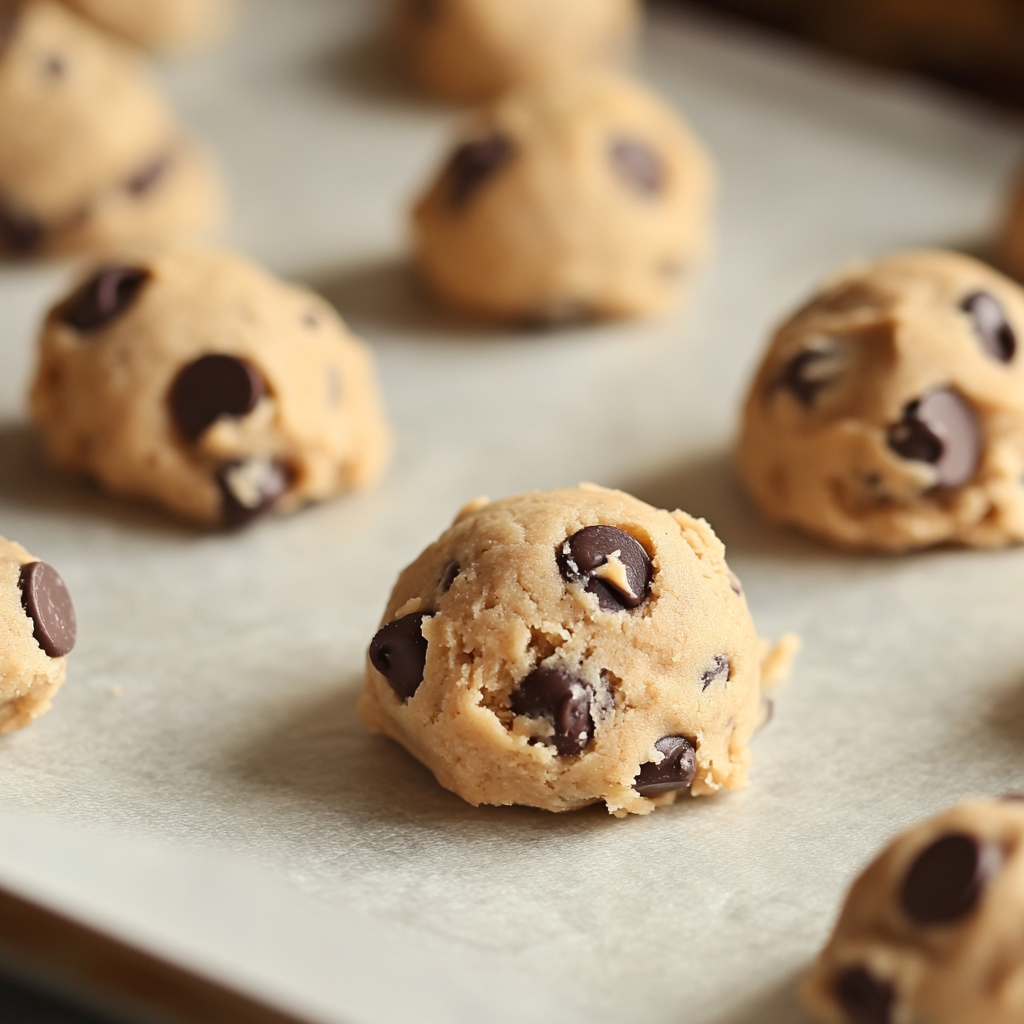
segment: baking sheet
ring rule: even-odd
[[[399,442],[395,465],[382,487],[229,537],[197,534],[146,509],[122,505],[43,469],[22,412],[35,324],[66,269],[3,267],[0,278],[0,531],[60,568],[76,600],[81,628],[68,683],[50,716],[0,743],[0,881],[315,1021],[557,1020],[797,1024],[793,982],[826,934],[846,884],[887,835],[963,796],[1024,787],[1024,552],[938,551],[900,559],[843,555],[763,523],[736,487],[727,454],[737,405],[769,325],[835,265],[902,246],[976,243],[989,229],[1024,139],[1021,122],[912,82],[841,65],[674,7],[654,9],[640,71],[686,113],[716,153],[723,180],[719,255],[688,308],[665,320],[524,335],[480,330],[429,309],[405,264],[403,209],[440,154],[453,112],[407,95],[373,36],[382,6],[369,0],[250,0],[243,30],[224,53],[168,69],[167,79],[186,117],[219,151],[236,199],[230,241],[282,273],[317,284],[374,345]],[[762,633],[800,632],[806,644],[770,727],[756,738],[752,788],[620,822],[595,809],[561,817],[527,809],[469,808],[391,743],[365,733],[354,715],[363,652],[395,576],[471,497],[572,484],[582,479],[623,487],[652,502],[707,516],[725,540]]]

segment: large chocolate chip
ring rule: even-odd
[[[917,857],[905,878],[901,893],[901,904],[908,917],[918,925],[944,924],[961,919],[973,910],[988,883],[1002,864],[1002,853],[997,845],[980,841],[970,834],[954,833],[942,837],[931,844]]]
[[[23,607],[34,623],[33,635],[45,653],[52,658],[61,657],[69,653],[75,646],[77,630],[76,616],[70,595],[62,579],[55,569],[43,562],[34,562],[22,566],[19,579]]]
[[[834,984],[834,992],[837,1000],[847,1015],[850,1024],[891,1024],[891,1012],[895,997],[893,986],[889,983],[875,978],[865,967],[857,966],[845,970],[836,977]]]
[[[705,671],[701,673],[702,692],[708,688],[712,683],[718,680],[723,680],[728,681],[731,673],[731,665],[729,659],[724,655],[719,654],[714,656]]]
[[[511,707],[514,714],[536,719],[544,718],[550,722],[554,730],[554,736],[542,738],[543,742],[552,744],[560,755],[577,754],[585,748],[593,734],[594,726],[591,711],[593,688],[586,682],[563,669],[555,667],[541,667],[534,670],[520,682],[513,693]]]
[[[663,190],[666,176],[664,165],[659,155],[647,142],[637,139],[621,138],[613,141],[610,148],[610,153],[613,166],[622,178],[637,192],[649,196],[658,194]]]
[[[982,439],[981,427],[970,405],[954,389],[936,389],[905,407],[903,420],[888,431],[888,445],[903,458],[935,464],[938,475],[938,487],[955,488],[967,483],[973,478],[981,457]]]
[[[1017,344],[1015,333],[1008,321],[1001,303],[990,293],[979,291],[967,296],[961,304],[961,309],[971,317],[975,331],[985,351],[991,356],[1003,362],[1010,362],[1015,355]]]
[[[465,143],[457,148],[450,159],[447,174],[450,185],[450,205],[457,209],[465,206],[481,184],[511,158],[514,147],[510,138],[500,132],[485,138]]]
[[[152,274],[145,267],[111,264],[101,268],[67,300],[59,307],[59,316],[62,321],[81,333],[86,334],[100,330],[125,313],[134,303]]]
[[[277,501],[290,488],[293,474],[287,463],[261,456],[223,464],[216,473],[216,480],[222,496],[222,520],[227,527],[239,527],[271,510]]]
[[[40,247],[46,235],[46,227],[44,223],[31,215],[16,211],[0,202],[0,241],[3,247],[16,254],[27,254]]]
[[[222,415],[238,417],[248,414],[267,391],[261,372],[247,360],[229,355],[213,354],[201,357],[184,368],[175,379],[170,395],[171,410],[178,428],[187,439],[194,441]]]
[[[422,682],[428,645],[426,639],[422,634],[422,622],[432,613],[413,613],[392,621],[380,629],[373,638],[369,647],[369,658],[375,669],[383,675],[396,694],[405,702],[413,696]]]
[[[634,780],[633,788],[642,796],[649,796],[686,789],[691,785],[696,771],[696,754],[694,744],[687,738],[680,736],[667,736],[655,742],[655,748],[665,756],[659,763],[650,762],[643,764]]]
[[[789,391],[802,405],[809,408],[813,406],[818,393],[830,383],[834,375],[829,372],[832,353],[817,349],[803,349],[787,362],[775,383],[775,387]]]
[[[649,594],[652,576],[652,564],[647,553],[637,540],[622,530],[612,526],[591,526],[578,531],[564,542],[557,556],[562,575],[569,582],[583,583],[585,591],[597,595],[601,610],[614,611],[639,606]]]

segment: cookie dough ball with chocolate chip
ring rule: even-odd
[[[739,453],[741,469],[752,495],[770,516],[847,547],[899,551],[947,542],[984,547],[1024,541],[1024,292],[1014,283],[977,260],[949,252],[919,251],[895,255],[839,275],[777,330],[747,398]]]
[[[230,0],[65,0],[69,5],[107,30],[139,46],[157,50],[185,48],[204,44],[218,37],[227,27],[233,18],[237,4]]]
[[[74,648],[76,637],[76,617],[68,590],[57,571],[47,564],[36,559],[20,545],[0,537],[0,735],[25,727],[50,709],[52,698],[64,683],[66,674],[66,657]]]
[[[399,47],[412,76],[422,88],[436,95],[455,100],[483,100],[514,86],[572,67],[598,62],[621,60],[632,48],[639,24],[640,8],[637,0],[413,0],[398,0],[395,11],[395,29]]]
[[[53,463],[88,475],[113,494],[150,500],[183,517],[210,526],[236,526],[267,512],[289,512],[304,504],[373,482],[383,470],[390,452],[389,433],[379,399],[371,355],[365,345],[352,335],[327,303],[309,291],[279,282],[241,257],[223,251],[183,248],[100,266],[48,315],[42,331],[40,356],[32,396],[33,414]]]
[[[360,712],[365,724],[397,741],[432,770],[440,783],[473,804],[523,804],[561,812],[603,801],[612,814],[646,813],[686,792],[696,796],[745,786],[751,757],[747,743],[764,717],[762,663],[767,649],[756,633],[739,584],[726,565],[723,546],[707,524],[684,513],[660,511],[622,492],[582,484],[574,489],[529,493],[490,503],[483,499],[462,510],[451,527],[401,573],[370,649]]]
[[[182,131],[137,54],[54,0],[29,0],[7,7],[0,29],[0,243],[0,255],[33,255],[99,250],[123,241],[162,240],[204,231],[218,220],[222,197],[218,175],[204,151]]]
[[[608,73],[561,78],[509,94],[470,121],[438,176],[414,209],[414,224],[418,265],[425,280],[438,297],[455,307],[490,317],[535,322],[654,313],[675,303],[706,251],[711,230],[713,170],[703,146],[671,110],[641,85]]]
[[[1024,1016],[1024,802],[971,801],[922,823],[896,838],[853,884],[833,934],[803,986],[804,1002],[815,1019],[823,1024],[895,1024],[918,1021],[939,1024],[1017,1024]]]

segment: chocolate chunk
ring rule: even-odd
[[[639,606],[649,595],[652,576],[652,564],[647,553],[637,540],[622,530],[612,526],[590,526],[579,531],[565,541],[557,555],[561,572],[566,581],[581,583],[586,591],[597,596],[601,610],[616,611]],[[616,572],[615,560],[620,563],[623,571]]]
[[[151,275],[150,271],[143,267],[115,264],[110,264],[101,268],[67,300],[59,307],[58,314],[62,321],[81,333],[86,334],[100,330],[125,313],[134,304]]]
[[[650,762],[643,764],[634,780],[633,788],[642,796],[651,796],[686,789],[691,785],[696,771],[695,748],[692,741],[682,736],[666,736],[656,742],[654,747],[665,756],[659,763]]]
[[[446,567],[439,584],[439,588],[443,594],[449,591],[460,571],[460,564],[456,561],[451,561]]]
[[[422,682],[428,645],[426,639],[422,634],[422,622],[432,613],[415,613],[404,616],[385,625],[376,634],[369,645],[369,658],[375,669],[383,675],[396,694],[405,702],[413,696]]]
[[[891,1024],[891,1016],[895,995],[892,984],[875,978],[865,967],[857,966],[845,970],[836,977],[834,984],[834,992],[837,1000],[848,1017],[850,1024]]]
[[[40,247],[47,233],[45,224],[34,216],[14,210],[0,201],[0,241],[3,247],[16,254],[27,254]]]
[[[168,171],[171,165],[171,158],[165,154],[153,160],[139,170],[125,182],[125,189],[132,195],[139,197],[144,195],[155,187]]]
[[[971,406],[954,390],[942,387],[905,406],[903,420],[888,431],[888,445],[903,458],[935,464],[938,474],[938,487],[955,488],[967,483],[973,478],[981,457],[982,439],[981,428]]]
[[[731,673],[731,665],[729,659],[724,655],[719,654],[714,656],[711,661],[708,668],[701,674],[702,692],[708,688],[712,683],[718,680],[728,681]]]
[[[788,391],[805,407],[813,407],[817,394],[831,383],[832,374],[824,372],[826,366],[831,360],[832,352],[816,349],[803,349],[789,360],[776,380],[774,386]]]
[[[933,842],[915,860],[904,881],[901,893],[901,904],[908,917],[919,926],[950,923],[966,916],[974,909],[988,883],[1002,864],[1002,852],[997,845],[980,841],[970,834],[952,833]]]
[[[34,624],[33,636],[47,655],[52,658],[63,657],[75,647],[77,629],[76,616],[70,595],[61,577],[54,568],[43,562],[34,562],[22,566],[19,579],[23,607]]]
[[[512,141],[503,133],[496,133],[485,138],[465,143],[456,149],[449,162],[447,173],[450,184],[450,205],[456,209],[464,207],[483,182],[511,158],[514,148]]]
[[[593,688],[583,680],[561,668],[553,667],[541,667],[534,670],[520,682],[513,693],[511,707],[514,714],[534,719],[546,718],[554,728],[554,736],[540,738],[541,742],[552,744],[560,755],[577,754],[585,748],[593,735],[594,727],[591,711]]]
[[[222,495],[222,520],[227,527],[239,527],[270,511],[279,499],[291,486],[293,475],[291,468],[284,462],[268,458],[255,457],[248,459],[229,462],[219,468],[215,478]]]
[[[258,369],[245,359],[229,355],[211,354],[199,358],[185,367],[175,379],[170,395],[171,410],[178,428],[187,439],[194,441],[221,416],[239,417],[249,414],[267,390],[264,380]]]
[[[1017,345],[1015,333],[1008,321],[1001,303],[990,293],[980,291],[971,294],[963,300],[960,308],[970,316],[976,333],[984,350],[991,356],[1003,362],[1010,362],[1015,354]]]
[[[647,142],[637,139],[622,138],[613,141],[610,148],[610,153],[613,166],[623,179],[639,193],[649,196],[657,195],[663,190],[666,176],[664,165],[659,155]]]

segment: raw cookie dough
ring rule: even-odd
[[[182,248],[103,265],[49,313],[42,331],[40,356],[32,396],[32,410],[52,462],[89,475],[114,494],[147,499],[206,526],[239,525],[264,512],[284,512],[376,480],[386,464],[391,446],[368,348],[348,331],[328,303],[305,289],[281,283],[239,256],[216,250]]]
[[[0,537],[0,735],[22,728],[50,709],[52,698],[64,683],[66,675],[66,656],[74,647],[76,636],[76,619],[70,596],[59,574],[50,566],[37,560],[21,546]]]
[[[751,757],[747,742],[764,717],[762,660],[771,664],[771,676],[786,673],[790,642],[770,653],[756,633],[739,583],[725,562],[723,546],[705,521],[656,509],[624,493],[585,484],[573,489],[529,493],[490,503],[481,498],[461,511],[450,528],[401,573],[369,652],[360,713],[365,724],[397,741],[432,770],[440,783],[473,804],[524,804],[561,812],[604,800],[610,813],[646,813],[688,789],[694,796],[745,787]]]
[[[397,0],[394,22],[398,45],[411,74],[420,86],[435,95],[456,100],[483,100],[509,88],[572,67],[605,61],[620,61],[631,51],[641,19],[638,0],[428,0]]]
[[[987,548],[1024,540],[1024,352],[1020,352],[1024,319],[1024,292],[1005,277],[976,260],[950,252],[920,251],[898,254],[839,275],[776,331],[747,399],[739,451],[740,468],[753,497],[770,516],[847,547],[898,551],[949,542]]]
[[[142,47],[153,49],[173,49],[207,43],[221,35],[233,18],[236,6],[235,0],[63,0],[68,4],[104,28]]]
[[[834,932],[803,986],[804,1002],[814,1018],[822,1024],[1017,1024],[1024,1019],[1024,802],[967,802],[911,829],[893,841],[854,883]]]
[[[54,0],[30,0],[7,8],[0,30],[0,230],[0,254],[29,255],[99,250],[123,241],[155,241],[204,231],[217,221],[221,204],[220,178],[205,153],[181,131],[138,55]]]
[[[475,115],[438,176],[415,207],[413,218],[419,268],[434,293],[453,306],[497,318],[543,322],[659,312],[675,302],[708,248],[711,226],[714,169],[702,145],[680,119],[645,87],[609,72],[562,78],[516,91]]]

